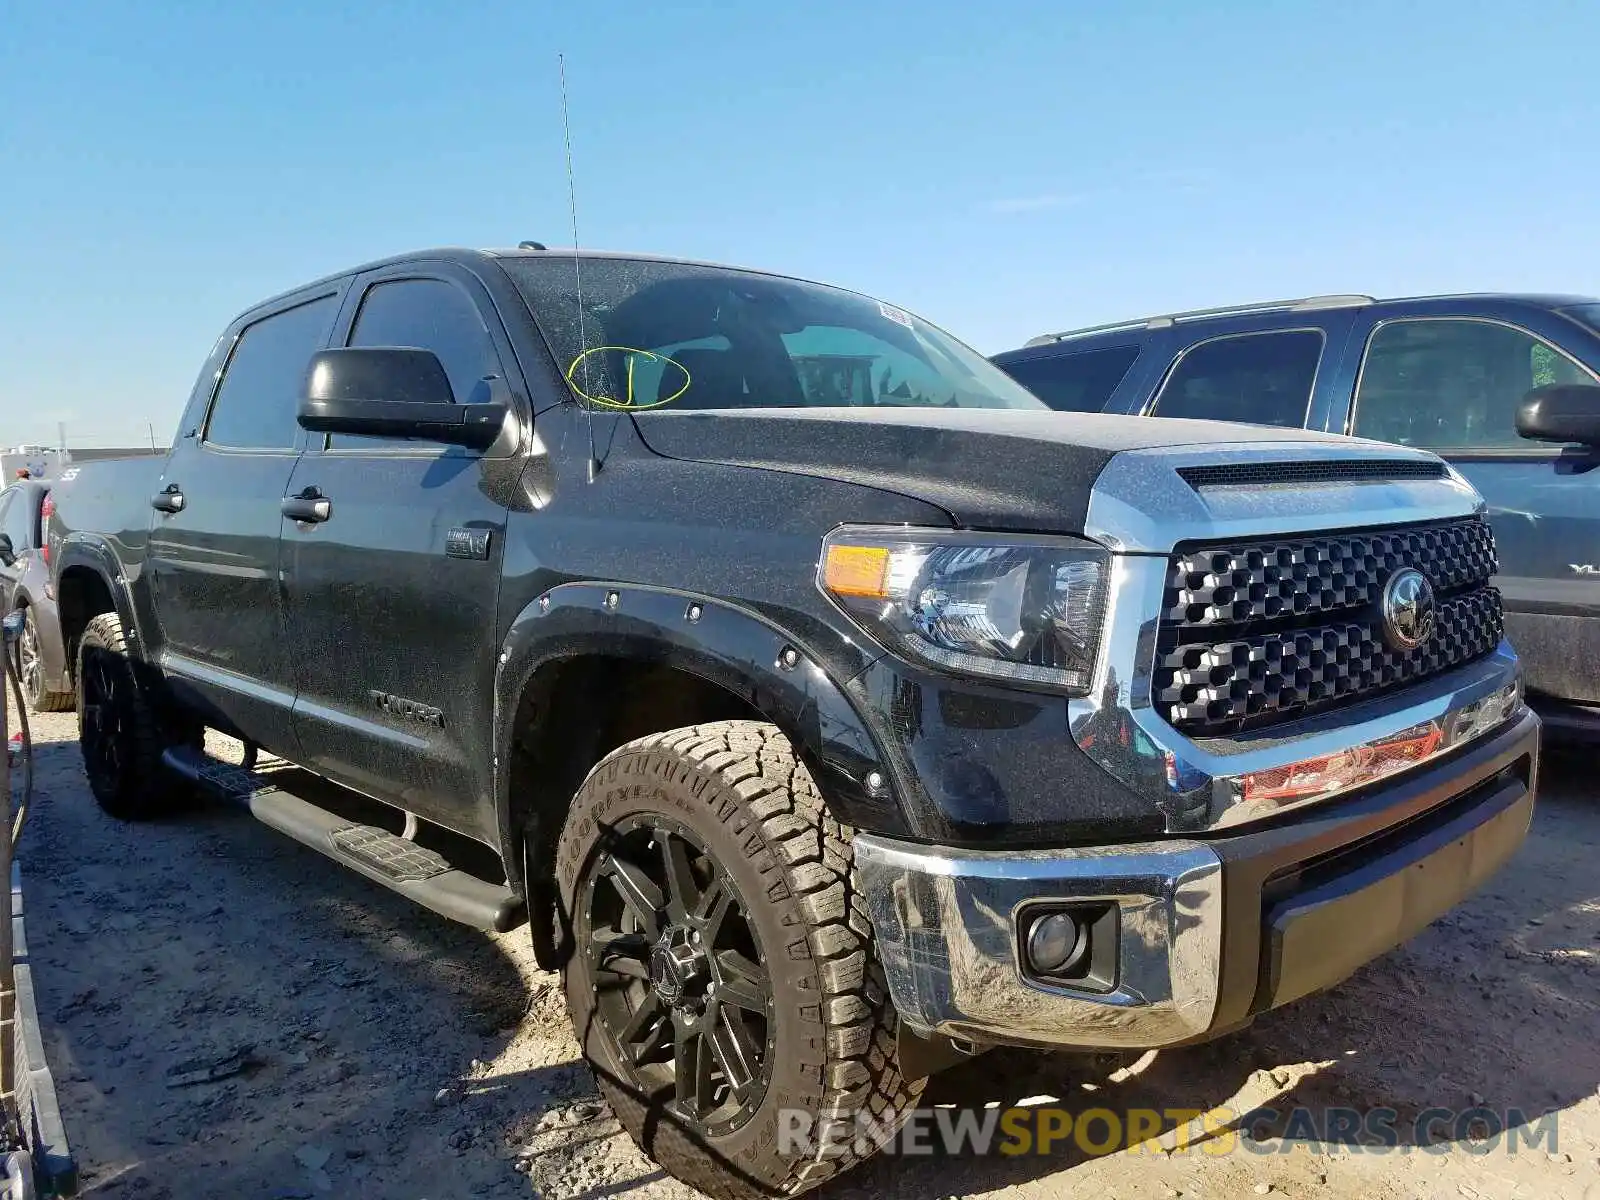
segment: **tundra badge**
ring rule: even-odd
[[[446,534],[446,552],[448,558],[486,560],[489,556],[491,530],[460,528],[452,528]]]
[[[444,726],[444,715],[441,709],[378,690],[370,690],[369,695],[376,707],[391,715],[440,728]]]

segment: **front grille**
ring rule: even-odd
[[[1194,735],[1218,735],[1260,726],[1361,699],[1479,658],[1494,650],[1502,635],[1501,596],[1487,583],[1497,568],[1493,537],[1486,521],[1473,518],[1425,526],[1180,547],[1169,566],[1154,680],[1154,703],[1172,725]],[[1391,574],[1405,566],[1421,570],[1435,589],[1436,630],[1426,643],[1411,652],[1392,649],[1384,639],[1380,597]]]

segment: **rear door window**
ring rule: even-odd
[[[1075,353],[1024,358],[998,364],[1013,378],[1056,411],[1097,412],[1102,410],[1139,355],[1139,347],[1112,347]]]
[[[1156,399],[1152,412],[1156,416],[1207,419],[1296,428],[1304,426],[1324,344],[1320,330],[1292,330],[1216,338],[1191,347],[1179,357]]]
[[[223,373],[206,426],[205,441],[214,446],[268,450],[293,450],[298,440],[297,412],[312,354],[323,346],[336,310],[336,297],[330,295],[265,317],[243,328]]]
[[[1595,384],[1595,377],[1567,355],[1526,330],[1492,321],[1466,318],[1398,319],[1378,326],[1369,339],[1358,383],[1351,432],[1358,436],[1432,449],[1553,451],[1555,447],[1527,442],[1515,432],[1515,411],[1531,388],[1552,384]]]

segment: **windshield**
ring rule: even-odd
[[[696,409],[868,406],[1046,409],[1046,405],[973,350],[902,309],[842,289],[733,269],[625,258],[581,257],[582,320],[574,258],[553,255],[503,258],[502,264],[523,292],[560,367],[581,394],[604,404],[637,408]]]

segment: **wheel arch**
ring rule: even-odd
[[[85,628],[94,617],[110,611],[118,615],[131,650],[142,650],[132,598],[124,582],[119,563],[110,547],[101,541],[76,538],[67,541],[60,547],[54,572],[57,608],[65,662],[69,676],[75,676],[78,644]]]
[[[843,687],[806,647],[766,618],[733,604],[684,592],[619,584],[575,583],[555,587],[527,606],[512,624],[496,668],[495,718],[497,825],[509,879],[526,887],[536,952],[547,965],[555,960],[553,929],[537,915],[552,911],[553,898],[539,895],[567,805],[593,764],[617,746],[644,734],[715,720],[754,719],[771,722],[791,741],[842,822],[880,832],[905,832],[906,826],[888,761],[866,721]]]

